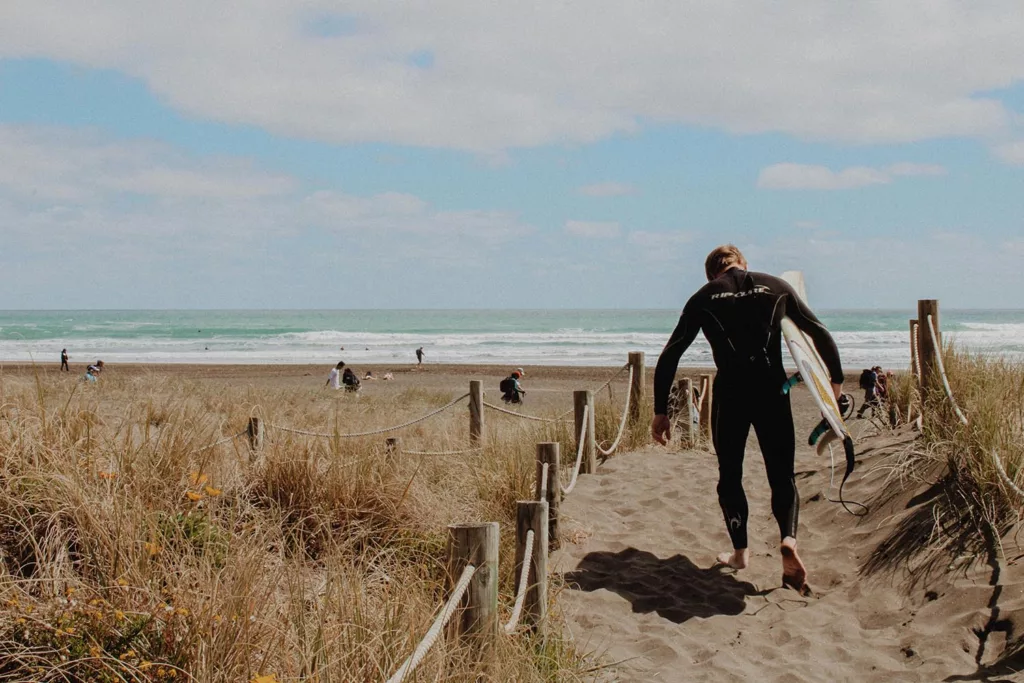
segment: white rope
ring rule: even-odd
[[[473,565],[467,565],[455,586],[453,592],[426,634],[411,656],[407,659],[393,676],[389,678],[387,683],[401,683],[405,678],[420,662],[432,646],[454,612],[459,602],[467,589],[476,569]]]
[[[627,368],[631,366],[627,363],[619,368],[606,382],[595,389],[591,390],[593,394],[596,394],[611,384]],[[574,412],[575,408],[570,408],[569,410],[557,416],[560,419],[564,418]]]
[[[483,402],[484,406],[502,413],[529,420],[550,423],[555,423],[568,421],[560,417],[552,418],[544,418],[521,413],[505,409],[493,404],[487,402]]]
[[[483,447],[477,447],[468,449],[455,451],[426,451],[404,450],[402,452],[412,455],[425,456],[448,456],[468,454],[482,451]]]
[[[921,365],[919,353],[918,336],[918,332],[919,328],[918,323],[914,323],[912,327],[911,341],[912,363],[912,371],[916,376],[920,377]]]
[[[927,318],[935,356],[944,388],[955,412],[963,425],[967,426],[968,420],[957,404],[950,387],[946,374],[942,358],[942,350],[938,342],[934,322],[930,313]]]
[[[698,398],[698,402],[696,407],[698,414],[701,414],[702,410],[703,403],[706,395],[706,391],[708,386],[708,378],[703,378],[701,384],[701,388],[699,392]]]
[[[1014,482],[1007,474],[1004,469],[998,454],[993,449],[992,453],[992,457],[998,473],[1003,480],[1017,495],[1020,499],[1024,500],[1024,490],[1018,487]]]
[[[611,446],[606,450],[597,445],[597,450],[606,456],[610,456],[617,448],[624,433],[627,421],[630,404],[632,396],[632,392],[627,392],[626,398],[620,423],[617,436]],[[630,386],[632,386],[633,370],[631,366],[629,376],[629,380]]]
[[[205,451],[233,440],[247,434],[247,430],[242,430],[241,432],[224,438],[213,443],[190,452],[189,455],[191,455]]]
[[[513,633],[519,621],[526,594],[529,571],[532,561],[534,541],[534,531],[531,529],[527,531],[525,542],[526,546],[521,570],[518,590],[512,614],[509,620],[504,626],[504,632],[509,635]]]
[[[542,501],[546,500],[548,481],[549,463],[545,462],[542,465],[542,470],[539,491],[539,500]]]
[[[314,432],[296,429],[267,423],[267,426],[287,432],[309,436],[325,438],[351,438],[371,436],[399,430],[426,420],[452,407],[470,395],[466,393],[443,406],[423,416],[399,425],[365,432],[344,434],[335,434]]]
[[[588,415],[589,407],[585,405],[582,414],[582,427],[579,435],[578,446],[575,463],[573,467],[571,479],[568,485],[561,487],[563,494],[568,494],[572,492],[577,482],[581,464],[589,423]]]

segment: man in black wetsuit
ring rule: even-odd
[[[780,529],[784,585],[806,593],[806,570],[795,549],[799,502],[794,475],[795,441],[790,398],[780,390],[787,377],[781,361],[781,318],[788,317],[812,339],[828,369],[837,399],[842,393],[843,373],[836,345],[828,332],[787,283],[771,275],[748,271],[745,258],[734,245],[717,247],[707,258],[705,268],[709,282],[689,299],[673,334],[661,354],[655,372],[655,407],[651,433],[663,445],[670,436],[670,422],[667,416],[668,397],[680,358],[701,329],[710,344],[718,371],[714,381],[712,415],[712,434],[719,465],[718,496],[734,550],[717,556],[720,563],[743,570],[749,562],[747,534],[748,505],[742,484],[744,449],[750,427],[754,427],[762,453],[772,493],[771,507]]]

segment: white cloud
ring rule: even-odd
[[[326,0],[254,0],[242,3],[211,3],[206,0],[154,3],[120,0],[97,3],[16,0],[6,3],[0,29],[0,57],[54,59],[97,68],[114,69],[142,80],[158,98],[190,116],[259,126],[278,134],[336,142],[372,141],[484,151],[567,142],[584,143],[640,128],[642,122],[702,125],[743,133],[777,131],[811,139],[877,143],[1006,133],[1012,120],[997,97],[977,94],[1004,89],[1024,79],[1024,15],[1017,0],[914,3],[737,2],[572,0],[556,3],[476,3],[355,0],[340,5]]]
[[[565,231],[570,234],[581,237],[596,239],[611,239],[619,236],[621,232],[620,225],[616,222],[594,222],[588,221],[568,220],[565,224]]]
[[[234,158],[212,160],[184,155],[166,146],[143,141],[112,141],[96,134],[55,127],[0,125],[0,198],[5,236],[33,249],[47,248],[44,242],[53,238],[96,245],[127,239],[174,239],[176,252],[191,246],[201,250],[238,248],[240,241],[254,237],[292,237],[309,229],[327,233],[346,233],[350,240],[391,239],[390,250],[402,248],[387,235],[403,235],[417,246],[442,244],[448,252],[497,246],[533,231],[512,212],[480,210],[439,210],[415,195],[391,191],[362,197],[334,189],[307,189],[295,178],[266,171]],[[167,246],[155,241],[152,248]]]
[[[668,248],[692,242],[697,236],[693,233],[681,231],[663,232],[637,230],[629,233],[629,241],[634,244],[657,249],[662,248]]]
[[[583,195],[593,197],[611,197],[632,195],[637,193],[636,187],[628,184],[613,182],[604,182],[579,187],[577,191]]]
[[[808,230],[816,230],[821,227],[820,221],[806,220],[797,221],[793,224],[796,228]]]
[[[787,163],[776,164],[762,169],[757,180],[757,187],[767,189],[800,190],[800,189],[831,190],[851,189],[890,183],[895,176],[933,176],[945,174],[946,170],[943,166],[902,162],[879,169],[861,166],[851,167],[838,171],[834,171],[824,166]]]
[[[993,151],[998,158],[1005,163],[1017,166],[1024,166],[1024,141],[1015,141],[1017,142],[1008,143],[995,147]]]
[[[884,169],[885,174],[892,176],[939,176],[947,174],[947,170],[944,166],[935,164],[925,164],[905,162],[900,162],[889,166]]]
[[[123,143],[106,140],[97,134],[63,128],[31,126],[0,126],[0,187],[18,195],[39,200],[68,201],[93,201],[112,194],[124,193],[174,199],[251,199],[286,194],[294,188],[293,180],[285,176],[260,170],[238,160],[200,160],[186,158],[165,145],[143,142]]]
[[[880,171],[866,167],[853,167],[837,172],[823,166],[784,163],[772,165],[761,170],[757,182],[757,187],[767,189],[806,189],[827,190],[848,189],[888,183],[890,179],[887,175]]]

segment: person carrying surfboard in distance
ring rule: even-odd
[[[789,394],[779,390],[788,379],[782,363],[781,322],[785,316],[810,337],[827,367],[836,399],[842,394],[843,372],[836,344],[827,330],[784,280],[750,270],[740,250],[731,244],[717,247],[706,257],[705,272],[708,282],[687,301],[677,326],[660,355],[655,371],[652,433],[655,440],[664,445],[670,437],[670,421],[666,414],[669,395],[680,358],[701,330],[710,345],[718,372],[713,383],[712,435],[719,466],[718,496],[734,551],[719,554],[718,563],[740,570],[749,566],[747,530],[748,506],[742,483],[744,450],[751,425],[757,436],[772,493],[771,508],[780,530],[783,572],[782,585],[807,595],[807,570],[796,550],[799,499],[794,475],[795,433]]]

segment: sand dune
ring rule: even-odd
[[[603,672],[609,681],[885,681],[1016,680],[1013,660],[1000,660],[1009,639],[1016,638],[1012,617],[1024,602],[1016,567],[993,561],[972,542],[961,559],[924,550],[934,522],[927,471],[906,489],[882,484],[899,450],[915,438],[911,431],[861,439],[858,469],[845,489],[846,498],[872,502],[871,514],[858,519],[828,501],[829,465],[804,446],[797,458],[802,506],[799,541],[814,595],[804,598],[782,586],[777,527],[770,514],[769,491],[755,440],[749,444],[744,482],[750,499],[751,567],[741,572],[711,567],[717,553],[730,547],[716,499],[717,468],[712,454],[698,451],[678,452],[655,446],[608,460],[595,475],[585,477],[561,506],[563,533],[569,541],[552,557],[552,569],[565,580],[557,602],[577,643],[611,665]]]

